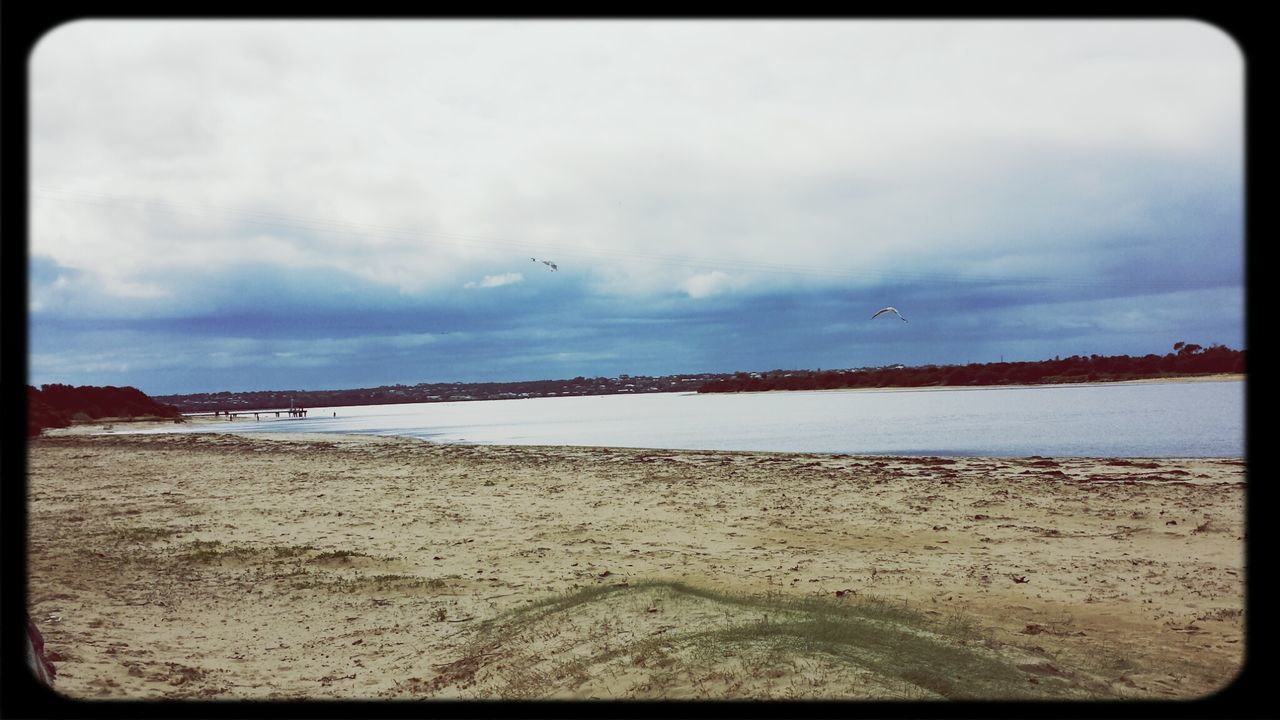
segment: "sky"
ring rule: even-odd
[[[1244,348],[1244,55],[1228,33],[1196,20],[435,20],[83,20],[56,27],[40,39],[29,57],[28,379],[31,384],[128,385],[153,395],[224,391],[351,388],[403,384],[1038,360],[1056,356],[1167,353],[1180,341]],[[907,321],[872,314],[893,305]]]

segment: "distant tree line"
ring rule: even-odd
[[[579,376],[572,379],[469,383],[453,382],[387,386],[339,390],[281,390],[202,393],[158,396],[158,400],[172,404],[185,412],[220,412],[288,408],[292,406],[308,408],[434,402],[530,398],[538,397],[694,391],[708,380],[724,375],[704,374],[686,374],[654,377],[622,375],[616,378]]]
[[[160,404],[134,387],[119,387],[73,386],[58,384],[46,384],[38,388],[28,385],[28,436],[39,435],[43,429],[66,427],[73,423],[109,418],[180,418],[180,411],[175,406]]]
[[[1075,356],[1042,361],[908,367],[898,366],[870,369],[830,371],[775,371],[764,373],[740,373],[704,384],[698,393],[786,390],[803,390],[892,387],[1016,385],[1115,381],[1196,375],[1245,372],[1245,352],[1214,344],[1206,348],[1196,344],[1177,342],[1172,353],[1162,356],[1151,354],[1140,356]]]

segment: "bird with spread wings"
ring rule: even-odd
[[[896,308],[892,307],[886,307],[877,311],[870,319],[874,319],[885,313],[892,313],[896,315],[905,322],[907,322],[906,318],[902,316]]]

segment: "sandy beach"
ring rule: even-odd
[[[440,445],[402,438],[324,435],[96,434],[77,428],[30,441],[28,478],[30,610],[56,660],[59,692],[78,698],[338,698],[361,699],[517,698],[1198,698],[1229,685],[1244,660],[1244,460],[910,458],[592,448]]]

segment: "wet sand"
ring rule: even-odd
[[[592,448],[437,445],[404,438],[320,435],[93,435],[78,427],[30,442],[28,478],[30,609],[56,659],[59,691],[82,698],[463,698],[504,696],[504,650],[473,654],[481,624],[533,601],[577,588],[661,580],[736,593],[805,597],[879,597],[902,603],[927,617],[968,617],[989,649],[1041,659],[1025,666],[1029,684],[1076,667],[1102,697],[1185,699],[1212,693],[1228,684],[1244,658],[1244,460],[910,458]],[[543,688],[554,697],[706,697],[702,685],[660,688],[649,681],[653,669],[624,664],[588,682]],[[557,640],[530,636],[521,652],[552,657]],[[774,697],[771,687],[748,684],[714,696]],[[845,698],[847,691],[812,681],[800,696]],[[646,621],[680,623],[648,602],[636,612]]]

